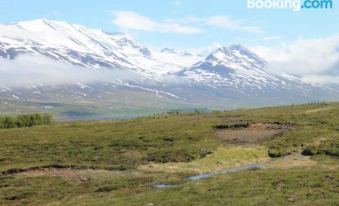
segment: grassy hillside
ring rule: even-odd
[[[0,204],[5,205],[171,205],[337,205],[339,201],[338,181],[339,177],[339,103],[329,103],[256,109],[206,113],[176,113],[151,116],[122,121],[96,121],[56,123],[28,128],[0,129]],[[254,163],[264,166],[260,168],[223,174],[219,171],[228,168],[233,168]],[[187,177],[200,173],[212,173],[211,178],[191,182]],[[170,184],[174,186],[160,189],[153,186],[161,183]]]

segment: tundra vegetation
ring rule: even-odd
[[[51,122],[51,117],[37,114],[22,116],[1,118],[0,123],[4,129],[0,129],[0,205],[185,205],[338,205],[339,201],[339,103],[321,103],[313,104],[227,111],[183,113],[175,112],[127,120],[99,121]],[[223,170],[253,163],[262,164],[262,168],[253,169],[229,173],[217,173]],[[207,178],[191,182],[187,177],[206,173],[216,174]],[[154,187],[160,184],[171,186],[163,188]]]

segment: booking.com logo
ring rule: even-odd
[[[333,8],[333,4],[332,0],[247,0],[247,8],[252,9],[289,9],[297,12],[303,9],[331,9]]]

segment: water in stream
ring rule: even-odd
[[[191,176],[186,179],[188,181],[196,181],[209,178],[214,176],[219,175],[233,173],[235,173],[250,170],[256,170],[265,168],[265,165],[262,163],[251,163],[253,164],[249,164],[236,167],[219,170],[215,172],[199,174],[200,175]],[[179,184],[174,184],[162,183],[154,186],[155,188],[162,189],[172,187],[177,185]]]

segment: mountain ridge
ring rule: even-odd
[[[286,75],[280,75],[270,72],[266,61],[242,45],[223,46],[214,50],[204,58],[200,55],[168,48],[158,51],[147,48],[123,33],[112,33],[97,29],[92,29],[81,26],[58,21],[41,19],[33,21],[25,22],[9,25],[0,25],[0,57],[11,61],[22,55],[41,55],[68,64],[87,68],[98,72],[115,69],[131,72],[135,76],[131,79],[121,81],[118,77],[112,76],[110,81],[102,82],[86,82],[76,81],[71,85],[60,85],[46,84],[42,86],[19,88],[10,88],[0,84],[0,98],[25,101],[41,101],[45,99],[52,101],[63,101],[70,98],[76,101],[92,100],[99,99],[105,96],[107,102],[115,98],[115,94],[126,94],[126,98],[134,101],[139,98],[127,96],[134,94],[143,95],[148,94],[160,99],[164,98],[173,104],[181,103],[204,106],[208,108],[216,108],[230,107],[238,105],[260,105],[328,100],[339,99],[339,94],[335,90],[319,85],[305,83],[298,77]]]
[[[24,53],[31,54],[38,54],[69,63],[75,65],[96,69],[101,67],[110,68],[125,68],[129,70],[141,72],[141,74],[148,73],[159,73],[160,68],[164,69],[165,71],[174,65],[169,64],[153,57],[153,55],[151,51],[123,33],[112,33],[97,29],[90,29],[80,25],[70,24],[65,22],[42,19],[31,21],[8,25],[0,25],[0,54],[3,58],[12,59],[19,55]],[[45,35],[40,35],[42,31]]]

